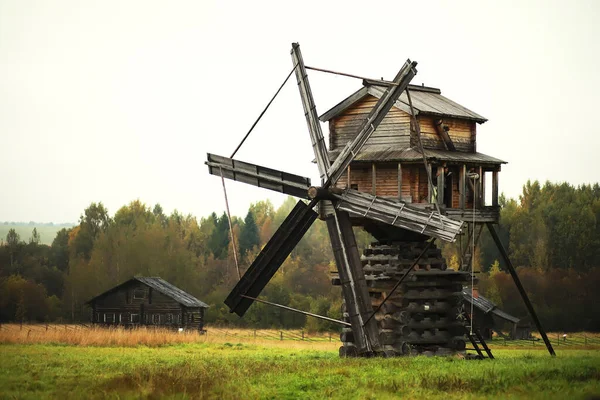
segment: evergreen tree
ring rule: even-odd
[[[240,254],[243,256],[245,256],[247,252],[256,246],[260,245],[260,238],[257,225],[256,224],[254,214],[251,209],[249,210],[244,220],[244,224],[241,229],[239,240]]]

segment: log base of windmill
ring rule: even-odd
[[[470,284],[470,273],[448,270],[440,250],[432,246],[421,259],[413,271],[385,303],[374,317],[379,327],[379,339],[383,347],[381,356],[389,357],[415,355],[451,355],[465,352],[466,338],[464,334],[466,322],[463,316],[463,286]],[[401,277],[406,273],[427,243],[420,242],[372,243],[370,247],[364,250],[362,261],[372,304],[374,310],[378,307]],[[342,342],[339,352],[341,357],[349,357],[358,356],[358,351],[354,343],[354,336],[351,328],[343,328],[340,338]],[[340,285],[339,278],[334,272],[332,279],[333,285]],[[348,315],[342,305],[343,319],[349,323]]]

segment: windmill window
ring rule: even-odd
[[[135,289],[134,291],[133,298],[136,299],[145,299],[146,295],[146,294],[145,290],[141,289]]]

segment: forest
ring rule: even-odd
[[[11,229],[0,242],[0,322],[15,321],[40,322],[87,322],[91,313],[84,303],[94,296],[136,275],[161,277],[208,303],[207,324],[263,328],[302,328],[312,331],[335,329],[330,323],[260,304],[254,304],[243,319],[229,313],[223,301],[238,279],[232,248],[236,249],[242,275],[297,201],[289,196],[277,210],[269,200],[251,204],[244,217],[231,217],[235,243],[231,244],[227,214],[212,214],[201,219],[175,211],[167,216],[160,205],[149,206],[138,200],[120,208],[112,216],[102,203],[92,203],[83,212],[76,227],[60,229],[50,245],[42,244],[36,228],[27,239]],[[518,199],[501,198],[501,221],[498,231],[546,329],[552,331],[600,331],[600,271],[600,186],[596,184],[575,187],[567,183],[541,183],[527,181]],[[328,275],[334,264],[325,222],[316,221],[261,295],[265,300],[340,319],[341,299],[340,288],[331,286]],[[485,229],[474,257],[474,267],[478,277],[480,292],[506,311],[518,317],[526,317],[526,310]],[[458,267],[457,244],[445,244],[442,251],[450,268]],[[366,232],[356,229],[359,248],[368,245],[372,239]]]

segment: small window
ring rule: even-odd
[[[358,190],[358,184],[352,184],[351,183],[350,188],[354,190]]]
[[[95,315],[95,320],[96,322],[100,322],[100,313],[97,312]]]
[[[166,323],[168,324],[172,324],[173,322],[173,315],[169,313],[170,314],[166,314]]]
[[[153,316],[152,320],[153,324],[160,324],[160,314],[153,314]]]
[[[119,323],[123,322],[122,321],[122,315],[123,314],[119,313]]]
[[[178,313],[175,317],[175,322],[178,324],[182,323],[181,322],[181,315],[179,314]]]
[[[138,314],[131,314],[131,322],[134,323],[139,323],[140,321],[140,315]]]
[[[135,289],[134,291],[133,298],[136,299],[145,299],[146,297],[146,291],[142,289]]]
[[[115,321],[115,314],[113,313],[105,313],[104,316],[104,322],[107,323],[114,323]]]

